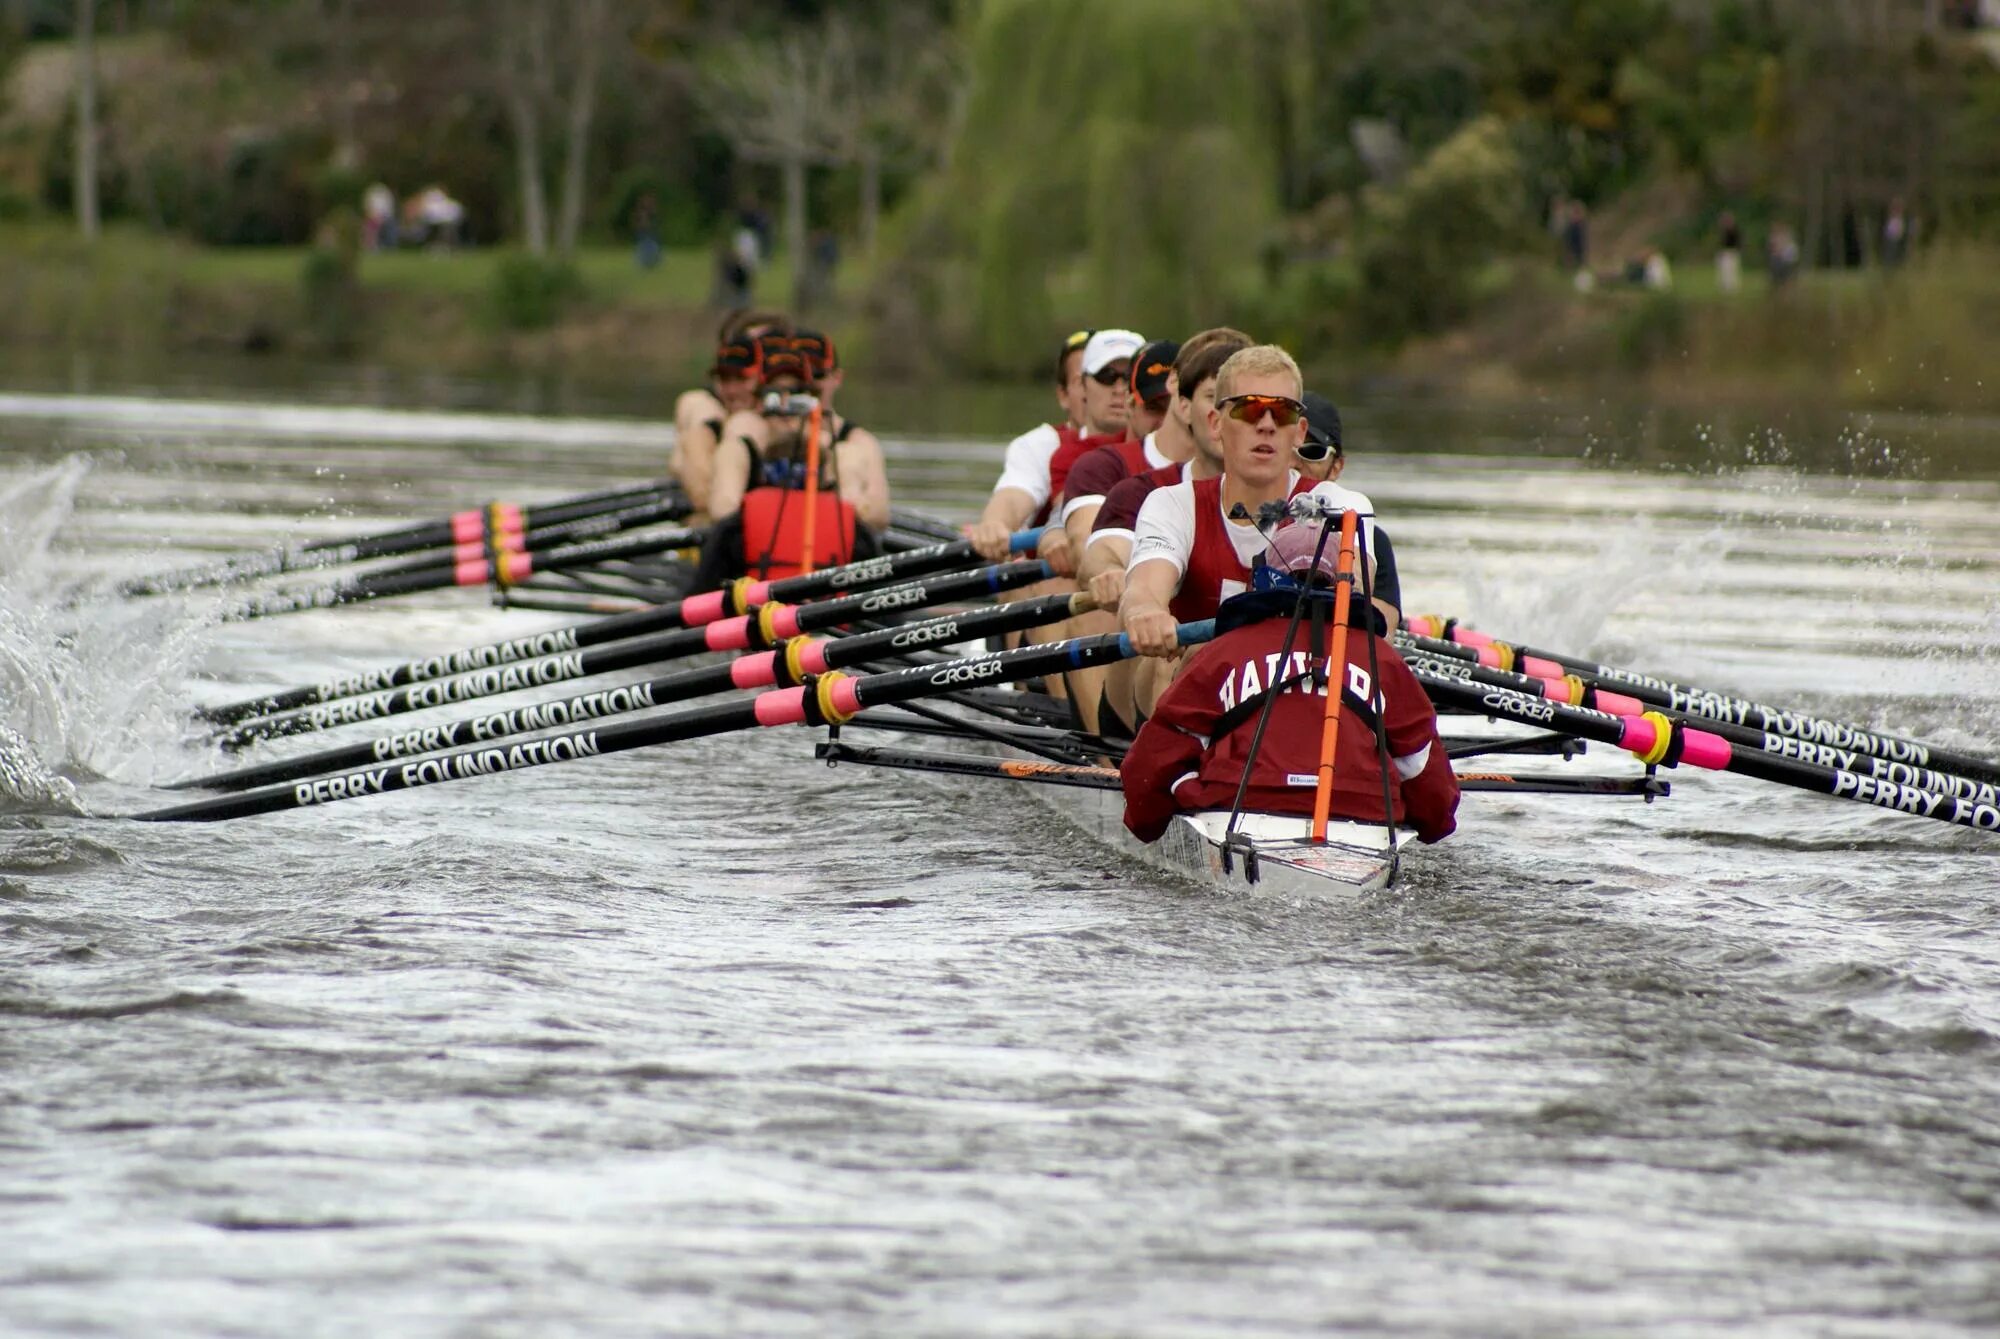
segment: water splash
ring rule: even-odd
[[[1642,518],[1597,543],[1568,545],[1556,534],[1549,535],[1549,554],[1575,554],[1575,562],[1564,568],[1544,560],[1528,580],[1517,561],[1492,571],[1474,558],[1463,571],[1470,623],[1512,640],[1578,654],[1601,643],[1606,622],[1635,598],[1658,585],[1661,571],[1672,571],[1681,585],[1698,588],[1706,573],[1719,569],[1729,550],[1729,535],[1719,528],[1672,543]]]
[[[10,479],[0,475],[0,806],[82,811],[75,778],[97,776],[138,784],[148,783],[165,755],[177,758],[186,729],[180,693],[189,673],[207,647],[214,621],[212,607],[187,600],[128,601],[66,581],[64,557],[54,545],[91,470],[91,460],[80,456]]]

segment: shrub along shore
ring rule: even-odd
[[[587,372],[602,379],[681,379],[700,375],[718,315],[706,302],[709,259],[700,251],[669,251],[656,269],[641,271],[624,248],[585,249],[566,270],[541,266],[509,251],[397,252],[347,258],[305,248],[210,248],[116,227],[90,247],[57,222],[0,224],[0,345],[88,353],[247,352],[360,363],[414,373]],[[1396,352],[1340,347],[1318,361],[1336,385],[1386,379],[1445,394],[1498,398],[1611,390],[1679,403],[1808,396],[1857,408],[2000,409],[2000,374],[1980,333],[2000,326],[2000,254],[1970,247],[1927,253],[1896,273],[1808,273],[1778,291],[1754,274],[1737,294],[1721,293],[1708,273],[1686,267],[1668,292],[1610,287],[1579,295],[1553,272],[1519,267],[1490,275],[1471,318],[1445,335],[1410,342]],[[857,315],[838,306],[820,319],[841,332],[856,366],[870,363]],[[782,295],[786,276],[766,270],[759,291]],[[1252,329],[1282,339],[1245,312]]]

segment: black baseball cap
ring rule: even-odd
[[[1131,388],[1141,401],[1150,402],[1165,398],[1168,394],[1168,380],[1180,351],[1179,343],[1167,340],[1158,340],[1145,345],[1133,356],[1131,366]]]
[[[1342,450],[1342,431],[1339,411],[1332,401],[1308,391],[1300,397],[1306,411],[1306,441],[1325,445],[1337,452]]]

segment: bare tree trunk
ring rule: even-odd
[[[807,164],[803,154],[794,149],[785,153],[782,164],[785,220],[784,225],[786,250],[791,269],[792,304],[795,310],[805,310],[810,294],[806,230],[807,206]]]
[[[355,67],[353,32],[353,0],[329,0],[327,18],[331,31],[331,44],[337,89],[335,101],[335,137],[334,164],[345,171],[359,166],[360,160],[354,93],[358,82]]]
[[[587,177],[588,140],[597,96],[597,86],[602,62],[608,0],[582,0],[575,17],[577,71],[569,106],[568,131],[557,242],[558,253],[566,257],[574,253],[581,233]]]
[[[96,8],[95,0],[77,0],[75,13],[76,115],[74,206],[79,229],[87,241],[95,241],[100,228],[98,182],[96,68],[94,45]]]
[[[882,157],[880,147],[872,142],[865,142],[860,151],[860,195],[859,226],[861,250],[864,256],[872,256],[876,249],[882,209]]]
[[[502,63],[507,103],[516,141],[516,168],[521,192],[522,228],[529,253],[541,258],[549,251],[549,233],[542,157],[541,90],[546,69],[546,8],[536,0],[509,6],[500,16],[507,29],[500,35],[508,56]]]

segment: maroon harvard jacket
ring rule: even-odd
[[[1270,684],[1290,682],[1278,692],[1243,803],[1248,810],[1309,815],[1313,812],[1325,698],[1304,675],[1310,658],[1308,626],[1299,625],[1290,654],[1282,654],[1290,618],[1271,617],[1230,630],[1197,651],[1172,684],[1138,734],[1121,767],[1126,826],[1143,841],[1157,841],[1176,812],[1232,807],[1256,726],[1257,712],[1235,710],[1247,698],[1258,709]],[[1436,729],[1434,710],[1419,683],[1387,640],[1374,639],[1380,685],[1369,683],[1369,631],[1349,629],[1345,681],[1353,697],[1370,703],[1384,716],[1392,774],[1392,819],[1414,827],[1421,841],[1436,842],[1453,833],[1459,790]],[[1351,705],[1343,705],[1332,787],[1331,816],[1367,822],[1383,819],[1382,765],[1374,729]],[[1217,726],[1234,713],[1241,721],[1217,738]]]

